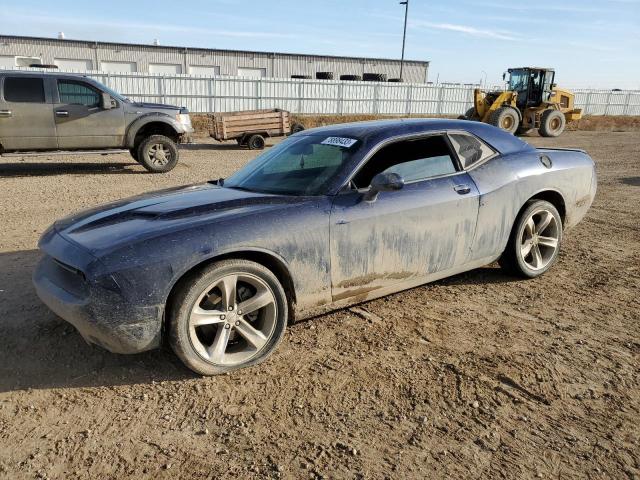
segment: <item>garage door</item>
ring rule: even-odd
[[[101,70],[105,72],[116,73],[132,73],[137,71],[135,62],[125,62],[105,61],[101,61],[100,66]]]
[[[194,65],[190,65],[189,68],[189,73],[194,75],[209,76],[220,76],[220,66],[210,66]]]
[[[64,71],[71,71],[82,72],[89,71],[93,69],[93,64],[91,60],[87,60],[81,59],[82,60],[72,59],[59,59],[54,59],[54,64],[58,66],[59,70]]]
[[[151,63],[149,66],[149,72],[157,74],[178,74],[182,73],[182,66],[178,64],[158,64]]]
[[[16,66],[15,57],[16,56],[0,56],[0,69],[12,69]]]
[[[258,68],[238,67],[238,76],[248,77],[255,78],[259,78],[266,77],[266,68]]]

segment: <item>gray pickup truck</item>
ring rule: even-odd
[[[0,156],[37,155],[44,153],[120,153],[127,149],[135,160],[151,172],[158,173],[170,171],[176,164],[180,155],[176,144],[186,142],[193,130],[188,111],[184,108],[167,105],[134,102],[90,78],[84,76],[69,74],[11,71],[0,71]]]

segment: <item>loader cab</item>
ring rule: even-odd
[[[531,107],[538,107],[544,103],[549,102],[551,98],[555,73],[553,69],[533,68],[516,68],[508,70],[510,76],[508,90],[518,93],[516,104],[518,108],[522,110]]]

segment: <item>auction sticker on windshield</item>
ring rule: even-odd
[[[343,137],[328,137],[320,143],[322,144],[337,146],[345,148],[349,148],[354,145],[358,141],[355,139]]]

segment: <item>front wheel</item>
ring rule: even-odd
[[[249,149],[254,150],[260,150],[264,149],[265,145],[265,140],[263,136],[258,134],[255,134],[250,136],[247,142],[247,145]]]
[[[287,324],[288,310],[286,295],[279,281],[269,269],[257,263],[245,260],[236,259],[216,262],[184,282],[171,303],[168,317],[171,346],[180,359],[192,370],[203,375],[215,375],[257,364],[265,360],[275,349],[282,339]]]
[[[178,162],[179,154],[176,143],[168,137],[163,135],[151,135],[142,141],[138,148],[138,156],[137,161],[143,165],[149,172],[156,173],[164,173],[173,169]]]
[[[525,208],[516,221],[506,248],[499,262],[504,269],[511,273],[528,278],[534,278],[543,274],[554,264],[557,259],[562,241],[563,229],[561,217],[557,210],[551,203],[541,200],[532,200],[527,203]]]
[[[519,118],[518,112],[515,108],[509,107],[500,107],[491,114],[489,118],[489,123],[509,133],[514,134],[518,128],[520,119]]]

